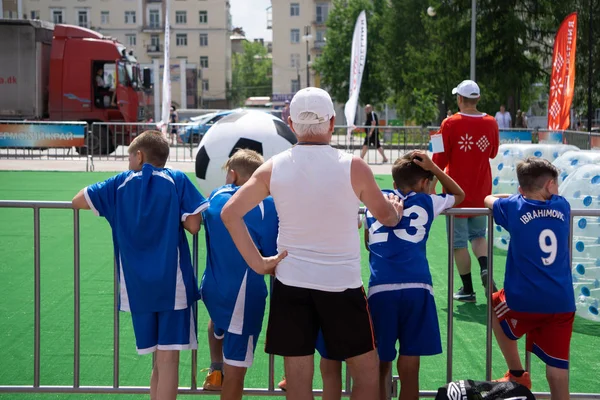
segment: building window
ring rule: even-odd
[[[187,24],[187,15],[186,11],[176,11],[175,16],[175,23],[178,24]]]
[[[206,33],[200,33],[199,38],[201,48],[202,47],[208,46],[208,34]]]
[[[77,24],[81,27],[89,28],[89,20],[88,16],[89,14],[88,10],[78,10],[77,15]]]
[[[130,46],[136,46],[137,40],[136,34],[126,34],[125,36],[127,45]]]
[[[298,29],[291,29],[290,33],[291,33],[290,39],[291,43],[299,43],[300,41],[300,30]]]
[[[151,9],[150,11],[149,9],[149,26],[152,28],[160,28],[160,15],[159,10],[155,9]]]
[[[31,19],[34,20],[39,20],[40,18],[40,11],[36,10],[32,10],[30,13]]]
[[[208,56],[200,56],[200,68],[209,68],[209,61]]]
[[[52,19],[54,24],[62,24],[64,20],[64,12],[61,8],[61,10],[52,10]]]
[[[125,24],[135,24],[136,22],[136,12],[134,11],[125,11]]]
[[[291,93],[294,93],[300,90],[300,85],[299,80],[295,79],[291,80]]]
[[[300,66],[300,54],[296,53],[292,53],[290,56],[290,62],[291,68],[299,68]]]
[[[199,11],[199,23],[202,24],[206,24],[208,21],[208,16],[207,11]]]
[[[327,3],[317,3],[316,6],[316,22],[319,23],[324,23],[327,21],[329,9],[329,4]]]
[[[300,14],[300,7],[299,3],[291,3],[290,6],[290,16],[294,17],[295,16],[299,16]]]
[[[205,79],[203,79],[202,82],[202,90],[205,91],[209,91],[209,80]]]
[[[101,24],[109,24],[109,11],[101,11]]]
[[[150,36],[151,42],[151,46],[158,51],[158,50],[160,47],[160,39],[159,35],[155,34],[153,34]]]
[[[187,46],[187,34],[176,34],[176,46]]]

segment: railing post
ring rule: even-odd
[[[73,210],[74,234],[74,342],[73,387],[78,388],[80,384],[80,227],[79,212],[78,208]]]
[[[448,383],[452,381],[452,367],[453,345],[453,305],[454,271],[454,233],[455,215],[448,215],[448,249],[448,303],[447,326],[447,359],[446,380]]]
[[[494,248],[493,241],[493,231],[494,225],[493,216],[490,212],[487,219],[488,241],[487,245],[488,261],[487,291],[486,295],[487,299],[487,312],[486,335],[486,380],[491,382],[492,368],[492,324],[493,312],[492,299],[494,282],[493,277],[493,252]]]
[[[193,349],[191,353],[191,389],[196,391],[197,387],[197,349]],[[192,258],[194,274],[198,278],[198,234],[193,235]],[[197,327],[198,313],[197,302],[193,307],[194,319],[196,319],[192,322],[196,324],[196,335],[197,333]]]
[[[268,391],[273,393],[275,385],[274,380],[274,356],[273,354],[269,354],[268,375]],[[272,296],[274,277],[270,275],[269,282],[269,295]]]
[[[113,318],[113,343],[114,347],[113,352],[113,388],[119,388],[119,350],[120,346],[119,339],[119,280],[119,266],[118,266],[116,257],[115,255],[114,262],[114,295]]]
[[[40,208],[36,206],[33,208],[34,224],[34,383],[34,387],[40,387],[40,308],[41,304],[40,297],[40,240]]]

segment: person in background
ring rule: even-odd
[[[174,124],[178,123],[178,114],[174,105],[171,105],[170,110],[169,120],[169,124]],[[177,144],[177,133],[178,129],[176,125],[171,125],[170,130],[171,144],[173,145]]]
[[[523,112],[519,109],[516,114],[515,123],[514,127],[517,128],[527,128],[527,118],[524,112]]]
[[[287,124],[289,124],[288,121],[290,114],[290,102],[289,100],[285,100],[284,106],[282,110],[282,115],[281,119]]]
[[[510,113],[505,110],[505,106],[501,104],[500,109],[500,111],[496,112],[495,119],[497,123],[500,130],[504,129],[508,129],[511,128],[511,117]]]
[[[365,108],[366,118],[365,125],[370,127],[366,129],[366,134],[364,142],[362,147],[361,154],[361,158],[364,159],[370,145],[375,146],[377,150],[381,155],[384,163],[388,161],[387,157],[385,156],[383,148],[381,146],[379,136],[379,131],[378,127],[379,123],[378,115],[374,112],[371,105],[367,104]]]
[[[110,86],[112,85],[107,85],[104,80],[104,71],[101,66],[96,73],[95,82],[96,90],[102,97],[102,104],[104,108],[111,107],[116,107],[115,100],[115,95],[116,91]]]
[[[480,89],[476,82],[466,79],[453,89],[452,94],[456,95],[460,112],[444,120],[439,132],[442,136],[443,144],[443,151],[433,154],[433,161],[453,179],[464,191],[466,196],[460,207],[471,208],[484,208],[483,199],[492,192],[492,180],[489,160],[497,155],[499,144],[499,134],[498,125],[492,117],[477,110],[477,104],[480,99]],[[471,275],[471,257],[468,246],[470,240],[472,250],[480,266],[480,277],[487,290],[488,272],[487,242],[486,238],[487,216],[459,216],[454,219],[454,257],[463,285],[454,296],[456,300],[466,302],[476,302]],[[435,181],[430,189],[435,192]],[[446,217],[448,226],[450,217]]]

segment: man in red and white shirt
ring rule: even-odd
[[[497,122],[493,117],[477,111],[477,104],[480,98],[480,88],[474,81],[466,80],[453,89],[452,94],[457,96],[457,102],[460,111],[444,120],[438,133],[442,133],[443,151],[433,155],[433,161],[463,188],[466,195],[465,199],[461,204],[461,208],[484,208],[484,198],[492,192],[492,180],[489,160],[497,155],[499,143],[499,131]],[[471,260],[468,248],[468,240],[480,265],[482,282],[485,288],[487,284],[487,243],[486,238],[487,216],[468,217],[460,216],[455,219],[454,230],[454,258],[464,286],[453,296],[457,301],[476,302],[471,275]]]

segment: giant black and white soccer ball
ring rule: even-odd
[[[243,110],[227,115],[210,128],[203,138],[197,150],[195,170],[199,188],[203,195],[207,196],[215,189],[225,184],[226,171],[222,168],[227,160],[239,149],[249,149],[254,150],[263,155],[265,161],[277,154],[288,149],[297,142],[296,136],[282,120],[266,112],[253,110]]]

